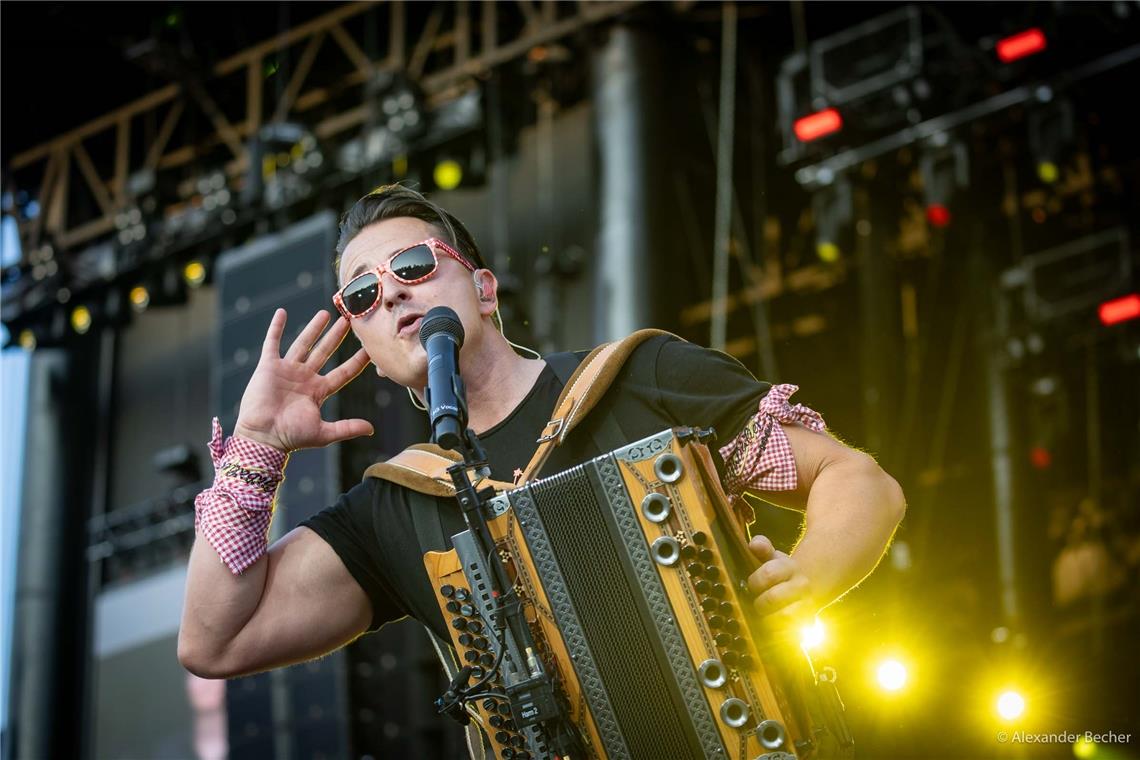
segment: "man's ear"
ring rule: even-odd
[[[479,304],[480,313],[484,316],[489,316],[498,308],[497,295],[498,282],[493,273],[487,269],[480,269],[473,273],[473,278]]]
[[[387,377],[383,372],[379,366],[374,364],[375,370],[377,375],[381,378],[385,378]]]

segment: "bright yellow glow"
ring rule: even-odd
[[[821,261],[828,263],[833,263],[839,260],[840,254],[840,250],[838,246],[831,242],[822,242],[817,245],[817,254]]]
[[[1073,744],[1073,754],[1082,760],[1089,760],[1097,755],[1098,746],[1096,742],[1092,740],[1082,736]]]
[[[149,293],[146,287],[140,285],[132,288],[129,294],[129,299],[134,309],[141,312],[146,309],[150,301]]]
[[[1025,701],[1021,694],[1012,690],[1008,690],[1001,693],[998,698],[996,703],[996,707],[998,714],[1003,720],[1010,721],[1015,720],[1023,715],[1025,710]]]
[[[825,630],[820,620],[815,619],[814,622],[803,627],[800,632],[800,646],[806,652],[817,649],[822,645],[825,639]]]
[[[70,322],[74,330],[80,334],[84,334],[90,329],[92,321],[91,311],[85,306],[80,305],[74,308],[71,313],[70,318]]]
[[[196,287],[200,285],[205,281],[206,273],[205,267],[200,261],[192,260],[185,265],[183,271],[183,275],[186,282],[191,286]]]
[[[29,329],[25,329],[20,332],[18,339],[19,345],[26,350],[34,350],[36,346],[36,338],[33,331]]]
[[[891,658],[883,661],[879,666],[876,673],[878,682],[881,688],[887,691],[899,691],[906,685],[907,679],[907,669],[899,660]]]
[[[398,178],[403,178],[408,173],[408,159],[406,155],[401,154],[393,158],[392,165],[393,174]]]
[[[434,169],[433,176],[436,186],[442,190],[451,190],[459,186],[462,179],[462,168],[458,162],[450,159],[445,159],[436,164]]]
[[[1038,164],[1037,169],[1038,176],[1043,183],[1052,184],[1059,178],[1059,170],[1056,164],[1048,161],[1043,161]]]

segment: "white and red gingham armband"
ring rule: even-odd
[[[209,447],[215,470],[215,480],[212,487],[200,493],[195,500],[195,525],[231,571],[237,575],[255,563],[267,550],[269,528],[278,487],[283,480],[288,453],[240,436],[224,437],[219,419],[214,417]]]
[[[739,435],[719,450],[726,466],[725,489],[733,502],[737,501],[746,490],[759,491],[792,491],[797,487],[797,476],[794,456],[788,438],[779,423],[793,424],[797,423],[817,432],[825,431],[826,425],[818,413],[802,404],[790,405],[787,399],[799,389],[796,385],[782,384],[773,386],[759,403],[758,411],[749,421]]]

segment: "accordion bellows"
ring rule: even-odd
[[[728,505],[700,431],[679,427],[642,440],[565,471],[501,494],[491,501],[490,531],[524,609],[540,662],[554,675],[560,700],[588,753],[599,758],[725,758],[778,760],[845,755],[852,745],[832,679],[815,674],[799,648],[777,641],[752,612],[744,582],[755,567],[743,527]],[[479,557],[467,532],[453,536],[453,551],[426,553],[424,560],[459,657],[479,677],[496,661],[499,645],[491,627],[496,601],[489,592],[487,557]],[[496,758],[552,758],[538,728],[518,726],[505,701],[490,696],[474,701]],[[527,655],[507,650],[497,673],[488,682],[488,693],[499,693],[515,673],[525,673]]]

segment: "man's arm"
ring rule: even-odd
[[[795,459],[797,486],[793,491],[765,492],[760,496],[779,506],[805,511],[805,531],[790,556],[774,549],[767,537],[756,536],[750,547],[762,564],[749,579],[749,587],[756,594],[755,607],[762,614],[778,613],[791,618],[810,617],[862,581],[877,565],[905,511],[905,498],[899,484],[869,456],[846,446],[825,433],[812,431],[800,425],[779,423],[786,434]]]
[[[300,526],[275,543],[264,556],[239,575],[234,575],[200,532],[197,536],[191,555],[178,647],[179,662],[189,671],[203,678],[226,678],[245,675],[318,657],[347,644],[366,630],[373,616],[369,599],[330,546],[312,530]]]

